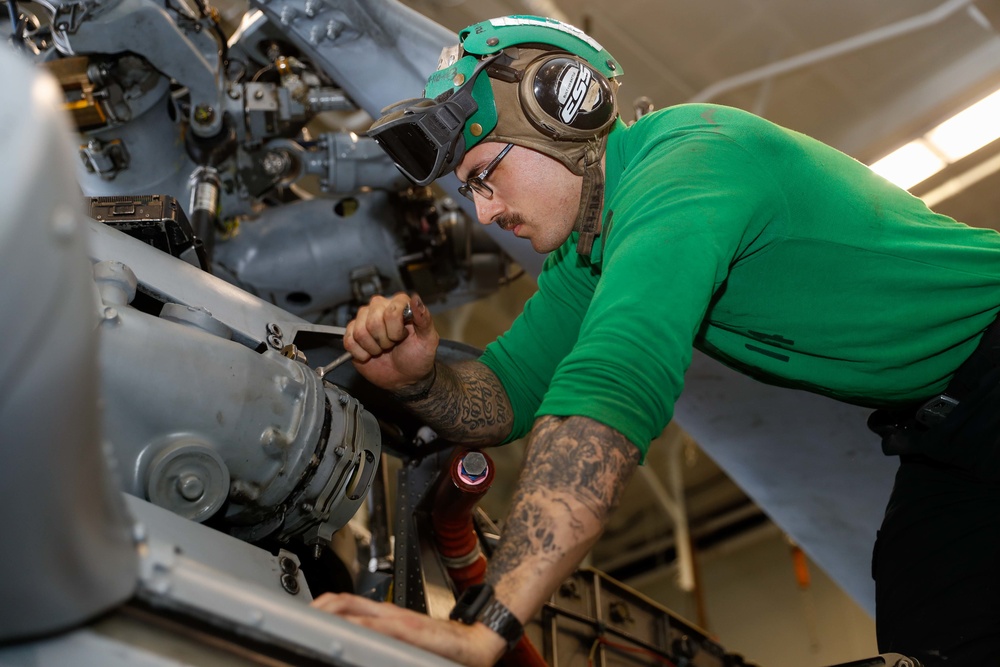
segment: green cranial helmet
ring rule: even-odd
[[[466,81],[478,63],[486,58],[500,54],[502,60],[513,59],[504,66],[500,63],[486,69],[491,87],[476,81],[471,91],[479,109],[469,117],[464,126],[465,150],[471,149],[497,127],[498,113],[504,126],[507,114],[524,115],[547,139],[587,139],[596,136],[604,126],[609,126],[616,113],[614,93],[618,83],[610,83],[624,73],[621,65],[595,40],[577,28],[554,19],[524,15],[512,15],[476,23],[458,32],[459,44],[443,51],[438,71],[430,76],[424,91],[425,97],[434,99],[454,91]],[[585,62],[584,76],[572,79],[580,89],[585,84],[592,87],[590,107],[580,111],[575,119],[568,123],[558,115],[560,84],[564,96],[572,94],[566,79],[559,80],[562,68],[532,68],[535,79],[532,86],[516,86],[515,76],[524,82],[530,62],[543,54],[554,55],[555,51],[577,57],[560,62]],[[570,76],[580,73],[581,66],[569,70]],[[498,90],[503,84],[520,90]],[[522,138],[535,142],[534,132]],[[570,96],[569,102],[584,101]],[[506,108],[505,102],[513,102],[512,108]],[[542,79],[547,74],[552,78]]]
[[[457,167],[468,150],[484,140],[516,144],[550,156],[584,179],[577,227],[581,234],[580,252],[588,252],[594,235],[600,232],[600,216],[603,199],[603,172],[600,166],[608,135],[617,118],[616,90],[623,68],[599,43],[575,27],[553,19],[523,15],[512,15],[476,23],[459,32],[459,44],[442,50],[437,70],[428,78],[423,99],[405,101],[388,108],[368,132],[413,182],[424,186]]]
[[[576,173],[583,173],[584,145],[604,137],[617,115],[615,92],[622,67],[600,44],[575,27],[552,19],[533,16],[513,15],[476,23],[459,32],[459,44],[443,50],[436,72],[430,76],[424,91],[424,99],[407,100],[388,108],[367,133],[384,148],[408,177],[423,186],[456,167],[467,150],[487,138],[527,146],[554,156]],[[559,144],[566,144],[563,150],[556,150]]]

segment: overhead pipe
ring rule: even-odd
[[[669,492],[650,466],[643,466],[639,469],[655,499],[670,517],[674,525],[674,539],[677,557],[678,571],[677,585],[682,591],[690,593],[695,590],[696,582],[693,557],[684,491],[682,457],[684,446],[682,438],[672,438],[667,441],[668,451],[668,474]]]
[[[971,11],[972,0],[948,0],[934,9],[907,19],[851,37],[841,41],[751,70],[722,80],[705,88],[690,98],[688,102],[707,102],[726,92],[807,66],[884,41],[940,23],[955,13],[968,6]],[[977,23],[983,24],[979,18],[972,16]]]

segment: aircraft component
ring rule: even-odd
[[[128,307],[136,296],[136,275],[122,262],[105,261],[95,264],[94,275],[101,294],[101,354],[104,361],[105,428],[114,443],[126,491],[195,521],[206,521],[226,504],[223,519],[229,530],[251,542],[274,534],[282,541],[301,534],[308,545],[321,542],[346,523],[362,503],[380,453],[380,433],[375,418],[347,393],[317,377],[308,366],[270,349],[261,353],[233,341],[231,330],[204,308],[166,302],[158,316]]]

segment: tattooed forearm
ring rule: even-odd
[[[584,417],[565,418],[548,416],[540,418],[535,423],[511,512],[505,525],[500,547],[490,562],[488,579],[494,583],[506,577],[513,579],[519,585],[533,585],[540,578],[553,587],[572,571],[600,533],[608,516],[617,505],[627,483],[639,460],[639,451],[616,430]]]
[[[468,445],[494,445],[504,440],[511,431],[513,420],[513,413],[504,388],[494,373],[485,365],[475,361],[450,365],[437,363],[429,385],[421,389],[417,396],[403,397],[412,411],[419,415],[444,438]]]

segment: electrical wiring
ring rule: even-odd
[[[644,648],[630,646],[611,641],[602,636],[598,636],[592,644],[588,657],[587,667],[594,667],[594,660],[598,646],[603,645],[618,651],[629,653],[633,653],[645,656],[658,663],[670,667],[677,667],[675,663],[660,655],[654,652]]]

